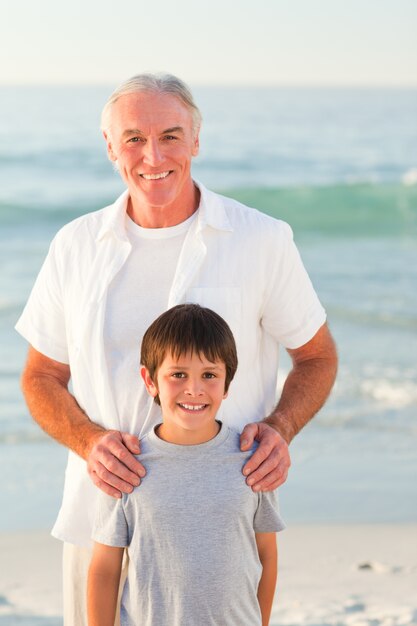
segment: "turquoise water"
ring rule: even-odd
[[[275,217],[289,222],[297,235],[320,235],[335,238],[397,238],[412,241],[417,237],[417,186],[407,186],[400,184],[371,184],[341,185],[279,189],[251,189],[233,190],[225,195],[231,195],[249,206],[253,206]]]
[[[202,153],[194,165],[194,175],[209,186],[289,222],[306,265],[326,310],[341,355],[338,382],[327,405],[292,446],[293,468],[282,496],[286,521],[415,521],[417,517],[417,419],[417,124],[417,92],[372,90],[234,90],[201,88],[196,92],[203,111]],[[105,88],[31,88],[0,89],[0,470],[3,478],[0,490],[0,529],[48,527],[52,522],[59,503],[66,452],[48,439],[30,420],[20,395],[18,379],[27,347],[12,329],[27,297],[53,234],[66,221],[111,202],[123,187],[107,160],[98,128],[99,110],[109,90]],[[288,358],[283,354],[282,375],[289,369]]]

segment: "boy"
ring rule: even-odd
[[[93,536],[95,543],[89,574],[88,591],[89,626],[114,626],[123,550],[128,545],[129,570],[122,597],[120,617],[122,626],[268,626],[276,581],[277,557],[275,532],[284,528],[278,513],[276,495],[272,493],[255,493],[246,485],[242,472],[243,465],[252,452],[240,452],[239,434],[215,419],[237,368],[236,346],[230,328],[218,314],[197,304],[177,305],[163,314],[145,331],[141,352],[141,374],[147,389],[161,407],[163,421],[141,440],[141,460],[148,471],[139,489],[116,500],[101,493]]]

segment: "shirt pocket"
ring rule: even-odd
[[[220,315],[229,325],[233,333],[236,343],[240,337],[242,316],[241,305],[242,307],[241,289],[238,287],[194,287],[186,291],[186,302],[197,303],[204,307],[211,309]]]

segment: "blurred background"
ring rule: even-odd
[[[340,354],[340,373],[330,401],[293,445],[293,468],[282,498],[292,500],[285,507],[287,521],[298,520],[417,520],[416,454],[417,356],[417,91],[411,89],[317,88],[196,86],[194,92],[204,114],[200,155],[194,163],[194,176],[207,185],[290,222],[303,259],[327,312]],[[1,177],[0,194],[1,245],[0,359],[0,466],[4,480],[0,491],[1,529],[50,525],[59,504],[66,451],[45,437],[28,416],[17,382],[27,348],[13,328],[56,230],[77,215],[111,204],[124,187],[108,160],[98,126],[101,107],[111,87],[22,86],[0,88]],[[281,379],[290,366],[284,351],[282,358]]]

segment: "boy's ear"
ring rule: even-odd
[[[148,392],[151,396],[155,398],[158,394],[158,390],[156,386],[153,382],[149,373],[149,372],[146,367],[142,366],[140,369],[140,373]]]

